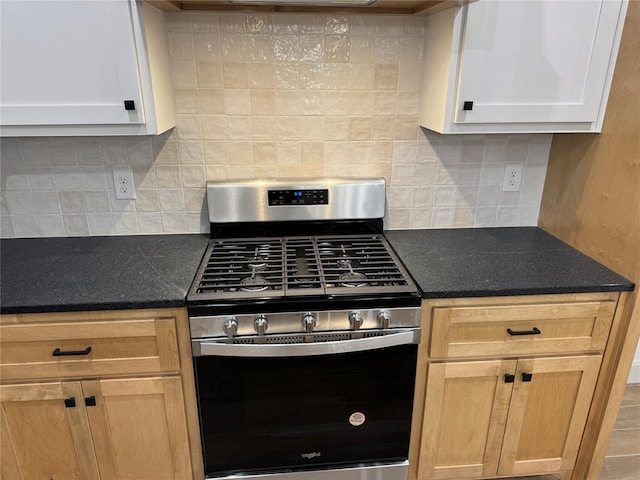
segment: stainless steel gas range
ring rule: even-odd
[[[206,188],[212,239],[187,297],[206,472],[207,478],[251,478],[293,480],[406,480],[420,316],[419,291],[381,232],[385,210],[385,180],[322,179],[316,180],[209,182]]]

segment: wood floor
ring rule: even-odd
[[[629,384],[626,389],[616,423],[612,438],[610,442],[600,480],[640,480],[640,384]]]

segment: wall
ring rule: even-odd
[[[419,128],[417,120],[425,18],[407,16],[173,13],[166,16],[178,119],[178,128],[158,137],[32,138],[2,139],[1,146],[2,203],[0,232],[3,237],[57,236],[197,232],[207,230],[204,191],[205,181],[235,178],[345,176],[380,176],[388,180],[389,228],[414,228],[536,225],[552,135],[441,136]],[[111,170],[123,167],[132,168],[137,196],[136,201],[115,200]],[[500,192],[505,163],[525,164],[521,192]]]

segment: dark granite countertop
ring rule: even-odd
[[[387,231],[386,236],[422,290],[423,298],[440,298],[596,292],[633,290],[633,283],[540,229],[535,227],[511,227],[507,228],[485,228]]]
[[[208,236],[196,234],[178,235],[7,239],[0,241],[0,314],[117,309],[178,307],[186,305],[186,295],[208,243]],[[617,291],[633,290],[634,284],[536,227],[497,228],[388,231],[386,236],[417,282],[425,298],[439,298]]]
[[[0,314],[91,310],[178,307],[186,305],[186,295],[207,245],[208,236],[196,234],[168,235],[8,239],[0,241]]]

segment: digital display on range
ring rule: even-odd
[[[269,206],[302,205],[328,205],[328,189],[314,189],[312,190],[268,190],[268,198]]]

